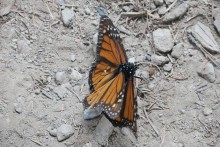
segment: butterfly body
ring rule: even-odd
[[[137,119],[137,102],[135,86],[135,78],[134,76],[137,69],[137,65],[128,62],[128,59],[119,34],[117,28],[113,24],[111,20],[103,13],[100,20],[99,31],[97,46],[97,52],[96,61],[90,71],[89,78],[89,84],[91,92],[84,100],[84,104],[86,108],[91,107],[95,108],[98,107],[102,110],[106,117],[111,121],[114,126],[124,127],[129,126],[135,134],[137,130],[136,117]]]
[[[138,67],[136,67],[138,66],[132,63],[128,62],[128,63],[123,64],[119,66],[119,71],[123,72],[125,76],[125,78],[126,80],[133,76],[134,76],[135,73]]]

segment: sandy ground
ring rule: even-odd
[[[95,60],[94,52],[95,44],[93,40],[98,28],[99,16],[96,10],[96,6],[102,6],[114,23],[124,8],[123,1],[115,1],[111,3],[107,1],[77,1],[66,0],[64,4],[73,5],[74,17],[72,27],[64,27],[61,18],[61,10],[66,6],[60,6],[51,0],[44,1],[40,0],[16,0],[9,14],[0,18],[0,116],[0,147],[26,147],[43,146],[54,147],[77,146],[99,146],[94,139],[94,131],[101,117],[90,121],[84,120],[82,116],[84,109],[81,100],[89,93],[88,80],[88,75],[91,64]],[[211,22],[212,10],[211,0],[190,0],[186,15],[174,23],[164,24],[150,17],[147,23],[146,17],[135,18],[125,17],[118,19],[116,26],[120,29],[125,29],[127,33],[120,33],[128,56],[138,58],[145,56],[153,50],[151,37],[152,31],[158,28],[169,28],[173,34],[177,33],[175,42],[184,44],[183,55],[178,59],[173,59],[172,68],[172,73],[164,71],[162,66],[157,67],[153,66],[145,59],[136,73],[146,80],[139,81],[139,89],[145,91],[144,96],[138,98],[140,119],[138,121],[138,140],[134,141],[122,133],[119,128],[115,128],[104,146],[118,146],[177,147],[204,147],[209,146],[220,147],[220,76],[216,74],[216,80],[212,83],[200,77],[197,72],[197,67],[208,62],[207,58],[194,46],[189,42],[184,29],[188,26],[194,24],[199,21],[208,24],[216,40],[220,44],[220,38]],[[63,124],[68,124],[73,127],[74,134],[66,140],[60,142],[48,133],[48,128],[52,126],[58,127]],[[128,6],[138,11],[156,9],[149,0],[143,1],[133,1],[134,5]],[[60,86],[55,80],[56,72],[63,72],[64,76]],[[196,17],[189,21],[188,19],[199,14],[207,14],[206,17]],[[151,78],[148,73],[150,69],[156,71]],[[213,0],[216,6],[220,7],[219,0]],[[74,70],[78,74],[73,74]],[[144,112],[145,109],[148,117]]]

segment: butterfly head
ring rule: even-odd
[[[138,66],[133,63],[127,62],[129,63],[127,63],[120,65],[119,70],[120,71],[122,71],[125,75],[127,79],[133,76],[134,76],[135,73],[138,68]]]

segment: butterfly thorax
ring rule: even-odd
[[[128,63],[130,62],[126,63],[125,63],[119,66],[119,70],[121,73],[121,71],[125,74],[125,78],[128,79],[134,75],[138,67],[136,67],[138,66],[132,63]]]

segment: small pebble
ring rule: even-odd
[[[161,6],[158,10],[158,14],[160,15],[164,15],[166,13],[166,9],[168,9],[164,6]]]
[[[135,58],[133,57],[131,58],[130,59],[129,57],[128,62],[133,63],[135,62]]]
[[[76,59],[76,57],[73,53],[71,56],[71,60],[73,63]]]
[[[157,6],[163,5],[163,0],[154,0],[154,4]]]
[[[171,33],[169,29],[160,29],[160,28],[156,30],[153,33],[153,37],[155,48],[159,51],[163,53],[165,53],[171,51],[173,47],[174,43],[173,44],[173,39]]]
[[[183,43],[180,43],[174,46],[172,51],[171,56],[177,59],[181,57],[182,56],[184,51],[184,47]]]
[[[82,75],[76,70],[75,69],[71,69],[71,73],[69,77],[71,80],[78,80],[82,79]]]
[[[212,109],[205,107],[207,108],[204,108],[203,112],[205,116],[207,116],[211,114],[212,114]]]
[[[64,24],[64,26],[69,27],[73,24],[73,20],[74,14],[73,10],[68,8],[64,8],[66,9],[62,10],[61,15],[62,13],[62,20]]]
[[[63,70],[62,72],[57,72],[55,76],[55,80],[56,84],[61,85],[66,79],[66,74]]]
[[[19,113],[18,114],[22,113],[22,108],[21,104],[17,103],[14,103],[14,106],[15,112]]]
[[[26,41],[22,40],[18,40],[20,41],[17,41],[17,49],[18,53],[26,53],[30,51],[31,50]]]
[[[168,5],[172,4],[175,0],[164,0],[167,5]]]
[[[161,56],[154,54],[151,56],[151,62],[157,65],[162,65],[166,63],[168,63],[169,59],[167,57]]]
[[[169,61],[169,63],[164,65],[163,67],[164,71],[170,72],[172,69],[172,65]]]
[[[84,110],[83,118],[86,120],[92,119],[100,115],[101,115],[102,111],[100,107],[92,108],[93,107],[89,107]]]
[[[92,14],[91,13],[91,11],[88,7],[85,9],[85,13],[88,15]]]
[[[215,72],[214,67],[212,63],[208,62],[209,63],[203,63],[198,67],[198,71],[197,71],[200,76],[212,83],[215,81]]]
[[[61,126],[57,128],[57,133],[56,131],[57,139],[59,142],[63,141],[67,139],[74,134],[74,130],[72,126],[67,124],[62,124]]]

